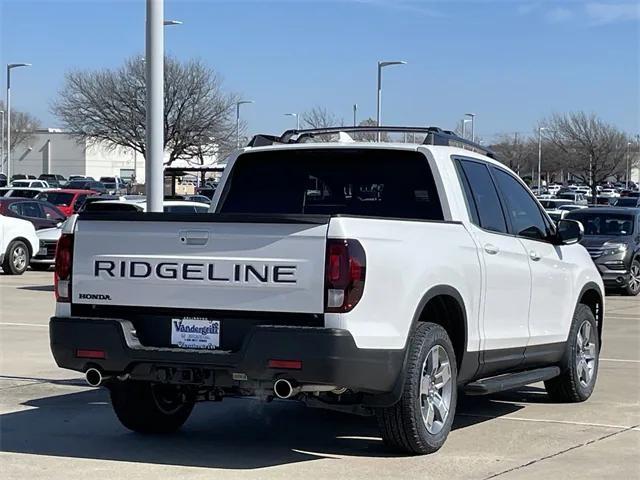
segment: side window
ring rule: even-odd
[[[464,160],[459,160],[465,179],[469,183],[465,187],[465,195],[472,195],[467,200],[472,212],[472,219],[479,224],[479,226],[487,230],[503,233],[507,233],[507,227],[499,198],[494,184],[487,166],[482,163]],[[476,214],[473,212],[475,206]]]
[[[513,233],[520,236],[541,240],[547,238],[549,234],[547,224],[537,204],[528,192],[513,176],[501,169],[492,167],[499,188],[507,204],[507,211],[511,221]]]
[[[57,211],[50,207],[46,205],[42,205],[42,207],[44,211],[45,218],[48,220],[62,220],[63,218]]]
[[[22,204],[16,203],[9,205],[9,210],[13,212],[18,215],[22,216],[23,215],[21,205]]]
[[[21,212],[23,216],[33,218],[44,218],[44,215],[38,203],[32,202],[21,202]]]

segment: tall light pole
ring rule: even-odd
[[[244,104],[251,104],[255,102],[251,100],[242,100],[244,101],[240,101],[236,102],[236,140],[237,140],[236,144],[236,148],[240,148],[240,106]]]
[[[475,142],[475,118],[476,114],[474,113],[466,113],[465,116],[467,116],[471,117],[471,137],[472,142]]]
[[[286,113],[283,115],[287,116],[291,116],[296,118],[296,130],[300,130],[299,117],[300,116],[296,113]]]
[[[146,182],[147,210],[151,212],[163,212],[164,175],[163,168],[164,144],[164,36],[163,27],[182,24],[178,21],[164,19],[164,0],[146,0],[146,50],[145,54],[146,80],[146,111],[145,132],[146,156],[145,160]]]
[[[381,112],[382,90],[382,69],[385,67],[395,65],[404,65],[408,63],[405,61],[378,61],[377,76],[377,127],[381,126]],[[381,133],[379,130],[377,133],[377,141],[380,142],[381,138]]]
[[[6,97],[7,119],[7,169],[6,171],[8,186],[11,179],[11,98],[10,94],[11,78],[11,70],[15,68],[32,66],[31,64],[25,63],[12,63],[7,65]]]
[[[468,119],[463,119],[462,122],[462,136],[465,140],[466,138],[466,124],[472,120]]]
[[[541,177],[541,172],[542,150],[542,131],[547,129],[544,127],[539,127],[538,130],[538,188],[538,194],[542,194]]]
[[[625,187],[628,191],[629,187],[630,167],[630,148],[632,144],[633,143],[629,142],[627,143],[626,168],[625,174],[626,180],[626,185]]]
[[[5,112],[4,110],[0,110],[0,172],[4,170],[4,124]]]
[[[358,106],[357,104],[353,104],[353,125],[354,127],[357,126],[357,112]]]

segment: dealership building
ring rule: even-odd
[[[25,174],[38,176],[44,173],[60,174],[67,178],[71,175],[78,175],[89,176],[94,178],[118,176],[127,181],[135,175],[136,183],[145,183],[145,166],[144,157],[130,148],[119,147],[111,148],[105,144],[94,144],[85,140],[74,134],[57,129],[36,130],[27,141],[16,147],[11,156],[11,168],[12,174]],[[204,163],[196,159],[191,161],[177,160],[171,166],[180,168],[216,166],[216,156],[204,157]]]

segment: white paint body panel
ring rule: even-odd
[[[79,221],[76,228],[72,286],[73,302],[137,306],[283,312],[322,313],[324,298],[324,262],[327,225],[294,225],[166,222],[144,222]],[[252,264],[260,273],[277,265],[296,266],[296,283],[258,283],[252,275],[248,281],[231,282],[160,278],[155,273],[159,263],[177,264],[182,268],[185,263],[202,264],[215,264],[215,278],[233,278],[233,264]],[[113,276],[103,270],[95,277],[94,261],[138,261],[151,265],[153,273],[146,278],[121,277],[117,267]],[[209,237],[206,245],[187,245],[180,241],[189,231],[198,237]],[[87,299],[79,298],[80,293],[109,295],[111,300]],[[192,277],[208,277],[208,268],[192,273]],[[145,267],[137,269],[138,275]]]
[[[39,247],[39,240],[34,227],[32,223],[28,221],[16,218],[0,215],[0,253],[6,253],[8,247],[15,239],[22,238],[27,241],[32,252],[32,255],[38,251]]]
[[[328,225],[297,225],[158,222],[78,222],[76,228],[75,217],[65,225],[65,231],[76,231],[73,278],[74,303],[79,292],[110,294],[113,304],[121,305],[287,312],[322,313],[324,306],[324,265],[326,238],[347,238],[359,240],[366,253],[366,278],[363,297],[351,312],[325,314],[325,326],[349,330],[359,348],[404,349],[417,310],[424,295],[434,286],[446,285],[458,291],[465,305],[468,351],[502,349],[565,341],[580,292],[588,282],[595,282],[604,293],[602,281],[586,250],[580,245],[558,246],[508,235],[486,232],[471,223],[452,157],[456,155],[475,158],[494,165],[498,162],[468,150],[450,147],[400,144],[352,143],[348,144],[298,144],[244,149],[231,156],[212,202],[211,211],[215,211],[237,157],[243,152],[343,148],[409,150],[423,153],[433,172],[447,222],[434,222],[352,217],[332,217]],[[172,282],[155,279],[131,280],[95,279],[92,269],[95,258],[141,259],[155,265],[160,261],[246,261],[261,264],[284,261],[295,264],[299,269],[299,282],[296,286],[218,285]],[[208,230],[212,242],[206,246],[189,249],[178,243],[180,230]],[[488,254],[484,247],[489,243],[498,248],[497,255]],[[57,314],[68,314],[68,308],[58,305]],[[534,261],[529,256],[533,249],[541,259]],[[101,303],[92,299],[86,303]]]

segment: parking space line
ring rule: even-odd
[[[640,363],[640,360],[624,359],[614,359],[604,358],[600,358],[600,361],[616,362],[631,363]]]
[[[489,418],[499,420],[507,420],[528,422],[537,423],[550,423],[580,426],[589,426],[599,428],[622,429],[634,429],[638,427],[638,425],[615,425],[586,422],[578,422],[562,420],[542,419],[534,419],[530,418],[509,416],[497,417],[495,415],[491,415],[468,413],[461,412],[456,414],[462,416],[484,418]]]
[[[4,322],[0,322],[0,325],[12,326],[16,326],[37,327],[44,327],[48,328],[50,326],[47,324],[36,324],[24,323]]]

